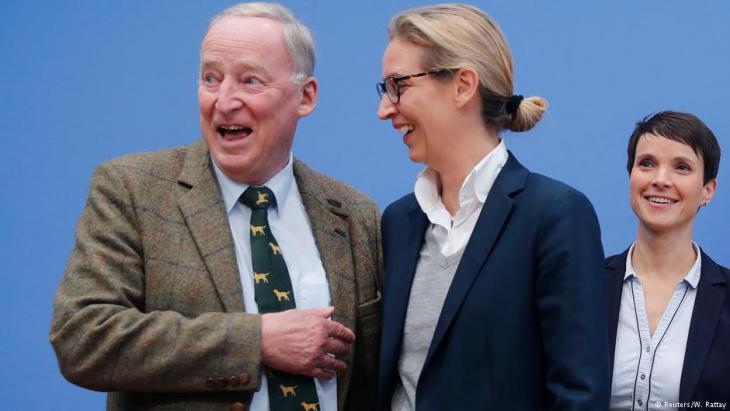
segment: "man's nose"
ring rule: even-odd
[[[381,97],[377,113],[377,117],[382,120],[386,120],[394,115],[396,111],[396,107],[390,100],[388,96],[384,93]]]
[[[243,107],[244,103],[244,93],[238,86],[237,82],[226,79],[221,84],[215,106],[216,110],[225,113],[229,113]]]

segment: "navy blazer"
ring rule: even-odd
[[[701,250],[701,274],[691,320],[680,382],[679,402],[683,403],[700,401],[701,407],[691,407],[705,409],[705,401],[730,403],[730,286],[730,271],[716,263]],[[612,374],[623,281],[626,269],[627,249],[623,253],[606,258],[609,293],[609,355]]]
[[[609,394],[605,277],[599,226],[592,206],[584,195],[564,184],[528,171],[511,154],[489,193],[448,291],[416,389],[416,407],[418,411],[462,409],[498,410],[579,410],[594,411],[607,409]],[[397,368],[401,350],[404,324],[413,277],[428,222],[412,193],[390,205],[383,214],[382,225],[385,273],[380,371],[379,409],[388,409],[399,377]]]

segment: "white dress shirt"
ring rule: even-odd
[[[617,329],[610,406],[610,410],[676,410],[679,399],[680,382],[690,324],[699,280],[701,273],[701,257],[698,245],[692,243],[697,256],[693,265],[685,277],[677,284],[674,293],[665,309],[653,335],[650,334],[642,284],[631,263],[632,254],[636,243],[634,243],[628,253],[620,306],[619,319]]]
[[[311,225],[300,195],[293,172],[293,158],[290,153],[288,164],[263,185],[272,190],[276,199],[276,206],[268,209],[268,220],[271,230],[279,245],[290,276],[297,309],[320,308],[330,306],[331,302],[328,282],[315,241]],[[246,313],[258,313],[255,296],[249,232],[251,212],[249,208],[238,202],[239,197],[247,189],[248,185],[234,181],[223,173],[213,161],[214,169],[220,186],[234,242],[236,258],[241,280]],[[316,387],[321,411],[337,411],[337,401],[336,378],[328,381],[315,379]],[[254,394],[250,408],[253,411],[269,411],[269,405],[266,374],[262,368],[260,390]]]
[[[479,162],[466,177],[459,191],[459,202],[460,208],[453,218],[442,202],[439,194],[441,185],[438,173],[431,168],[427,168],[418,175],[414,191],[416,199],[420,207],[426,215],[431,224],[429,228],[443,255],[448,256],[452,255],[464,248],[471,235],[488,194],[498,175],[508,159],[508,153],[503,140]]]

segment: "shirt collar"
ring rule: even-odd
[[[293,168],[293,155],[290,153],[288,161],[285,167],[263,184],[267,187],[272,190],[276,199],[276,204],[275,209],[279,210],[283,208],[289,195],[290,189],[294,181]],[[227,213],[230,214],[238,202],[241,195],[250,185],[235,181],[225,174],[217,165],[214,160],[212,162],[214,170],[219,183]]]
[[[476,202],[483,204],[500,171],[507,162],[508,153],[503,139],[499,144],[482,159],[470,172],[465,179],[459,191],[460,208],[464,208],[470,204]],[[440,198],[439,192],[441,184],[438,172],[428,167],[419,173],[415,184],[414,193],[420,207],[432,223],[449,226],[450,222],[442,222],[438,215],[443,215],[442,211],[448,213]]]
[[[687,274],[682,280],[685,281],[693,288],[697,287],[700,278],[701,270],[701,254],[698,246],[695,242],[691,242],[696,254],[696,258],[694,263]],[[634,270],[631,259],[636,243],[635,241],[631,246],[627,255],[625,276],[624,277],[624,281],[632,276],[638,278]]]
[[[468,199],[475,198],[482,204],[486,201],[487,196],[499,173],[505,164],[508,158],[507,148],[502,140],[497,147],[484,157],[467,176],[460,190],[459,197],[462,204]]]

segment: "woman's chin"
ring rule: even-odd
[[[417,163],[425,163],[425,158],[419,153],[409,148],[408,155],[409,158],[412,162]]]

